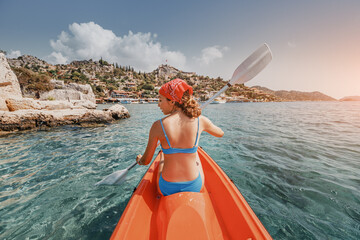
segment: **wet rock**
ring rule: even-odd
[[[105,111],[109,112],[114,119],[121,119],[125,117],[123,116],[128,116],[128,110],[123,106],[118,104],[116,105],[115,105],[106,110]]]

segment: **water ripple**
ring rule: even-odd
[[[203,112],[225,131],[225,136],[221,139],[214,138],[205,133],[201,137],[200,144],[225,171],[238,187],[257,215],[274,239],[360,239],[360,233],[360,175],[360,103],[316,103],[255,103],[211,105]],[[125,168],[134,161],[136,155],[144,151],[151,123],[163,116],[155,105],[128,105],[131,117],[113,124],[97,128],[83,128],[68,126],[45,131],[16,134],[0,138],[0,239],[108,239],[121,215],[134,188],[146,170],[146,167],[137,167],[130,172],[126,183],[120,186],[105,186],[94,188],[95,183],[114,171]]]

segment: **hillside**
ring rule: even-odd
[[[281,91],[276,91],[263,87],[259,86],[255,86],[252,88],[255,88],[264,92],[275,96],[283,101],[335,101],[337,100],[320,92],[309,92],[291,91],[279,90]]]
[[[360,101],[360,96],[346,96],[348,97],[341,98],[339,101]]]
[[[45,91],[49,89],[48,83],[50,79],[62,80],[66,83],[73,82],[83,84],[89,84],[92,88],[97,98],[105,97],[109,97],[112,91],[117,90],[125,92],[130,96],[146,98],[157,97],[160,86],[164,83],[175,78],[181,78],[185,80],[193,87],[195,96],[203,101],[207,99],[213,95],[215,91],[219,91],[226,83],[221,77],[213,78],[198,75],[194,72],[185,72],[168,65],[161,65],[153,71],[148,73],[136,71],[130,66],[120,66],[117,64],[110,64],[106,61],[102,59],[98,61],[91,60],[74,61],[69,64],[63,65],[52,65],[33,56],[25,55],[14,59],[7,59],[10,65],[18,78],[23,78],[24,73],[26,73],[27,78],[20,82],[23,92],[30,96],[37,96],[39,92]],[[279,101],[280,99],[268,93],[265,93],[257,89],[249,88],[243,85],[238,85],[228,89],[222,97],[228,101]]]

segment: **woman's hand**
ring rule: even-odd
[[[139,165],[142,165],[143,164],[141,160],[142,159],[142,155],[140,153],[138,156],[137,154],[136,161]]]

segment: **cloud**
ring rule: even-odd
[[[50,40],[50,44],[54,51],[47,58],[48,61],[55,64],[59,63],[61,64],[68,63],[74,60],[87,60],[89,59],[98,60],[102,58],[110,63],[117,63],[121,65],[130,65],[139,70],[146,71],[152,71],[167,60],[169,64],[182,69],[186,63],[186,57],[180,51],[170,51],[165,47],[162,46],[160,42],[156,41],[157,35],[149,33],[134,33],[130,31],[127,35],[121,36],[117,36],[110,30],[105,29],[92,21],[87,23],[74,23],[69,26],[69,32],[62,31],[56,40]]]
[[[195,60],[201,65],[208,65],[215,60],[223,58],[224,52],[225,52],[230,49],[227,47],[215,46],[210,47],[205,48],[201,51],[202,53],[202,54],[200,58],[196,58],[195,56]]]
[[[10,54],[7,54],[6,57],[9,58],[19,58],[17,57],[21,56],[21,52],[18,50],[13,51],[15,50],[11,50]]]
[[[46,58],[50,63],[61,64],[66,64],[68,62],[68,58],[63,56],[61,52],[53,52]]]
[[[296,48],[297,44],[296,46],[296,43],[292,41],[288,41],[287,45],[291,48]]]

